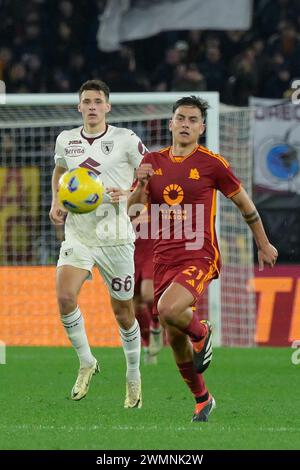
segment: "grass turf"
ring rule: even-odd
[[[173,449],[183,450],[200,449],[299,449],[300,435],[300,396],[299,392],[300,378],[300,367],[291,363],[291,349],[267,348],[240,349],[230,348],[215,349],[213,362],[205,374],[208,387],[216,399],[217,407],[211,415],[208,423],[190,423],[195,401],[178,373],[170,351],[167,347],[160,353],[158,365],[142,366],[143,388],[143,409],[124,410],[123,405],[125,390],[125,363],[122,349],[97,348],[93,352],[100,362],[101,373],[93,378],[88,396],[80,402],[73,402],[69,397],[77,372],[77,357],[71,348],[12,347],[7,349],[7,365],[0,365],[0,449],[120,449],[124,450]]]

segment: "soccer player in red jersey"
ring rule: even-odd
[[[135,276],[134,299],[135,314],[140,326],[142,342],[144,349],[144,364],[156,364],[158,354],[163,345],[163,330],[157,315],[153,315],[152,311],[153,307],[154,294],[153,279],[153,241],[151,234],[150,216],[147,208],[137,218],[133,220],[133,224],[136,234],[134,259],[135,267]]]
[[[151,203],[151,222],[154,239],[154,305],[166,330],[180,374],[195,397],[196,403],[192,421],[206,421],[215,404],[214,399],[207,389],[202,374],[210,363],[212,356],[211,331],[210,323],[205,320],[200,321],[190,307],[197,302],[211,281],[219,276],[221,261],[215,229],[216,203],[216,195],[218,189],[237,206],[252,231],[257,246],[259,266],[262,271],[265,263],[273,268],[278,256],[276,248],[270,244],[254,204],[224,158],[199,145],[198,140],[205,130],[205,121],[208,103],[194,96],[180,98],[173,106],[173,115],[169,125],[172,136],[172,145],[158,152],[152,152],[145,155],[137,171],[138,185],[129,198],[129,207],[137,203]]]

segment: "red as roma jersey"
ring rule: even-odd
[[[151,207],[151,228],[154,241],[154,262],[162,264],[172,265],[195,259],[206,259],[218,273],[220,268],[220,254],[215,229],[216,203],[216,194],[218,189],[227,197],[231,197],[241,191],[241,183],[232,172],[228,162],[221,156],[213,153],[202,146],[197,146],[189,155],[182,157],[172,156],[172,148],[168,147],[158,152],[151,152],[144,156],[142,163],[151,163],[155,172],[148,182],[147,190]]]

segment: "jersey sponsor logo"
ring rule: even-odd
[[[200,175],[198,170],[197,168],[193,168],[190,170],[189,179],[199,180],[200,179]]]
[[[80,140],[72,140],[70,141],[69,141],[68,145],[77,145],[82,144],[82,141]]]
[[[101,148],[102,152],[106,155],[110,154],[112,151],[114,146],[114,142],[112,141],[102,141],[101,144]]]
[[[184,197],[184,192],[180,185],[174,184],[169,184],[163,191],[163,198],[168,205],[177,205],[181,203]]]
[[[87,168],[91,170],[98,175],[102,173],[95,168],[100,167],[100,164],[96,161],[89,157],[89,158],[80,164],[79,167]]]
[[[79,156],[84,154],[84,148],[82,147],[78,147],[78,146],[76,147],[66,147],[65,150],[65,155],[69,157],[74,157]]]
[[[161,176],[163,175],[162,169],[160,168],[159,168],[155,170],[154,173],[155,174]]]

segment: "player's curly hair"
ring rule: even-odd
[[[103,91],[104,94],[108,102],[109,98],[110,92],[110,90],[107,84],[101,80],[97,79],[93,79],[87,81],[82,84],[79,90],[79,98],[81,98],[82,92],[86,90],[90,90]]]
[[[188,96],[181,98],[174,103],[173,108],[173,113],[176,113],[175,112],[179,106],[186,106],[197,107],[201,112],[204,121],[206,120],[207,114],[207,109],[211,106],[209,106],[208,102],[194,95],[190,95],[192,96]]]

